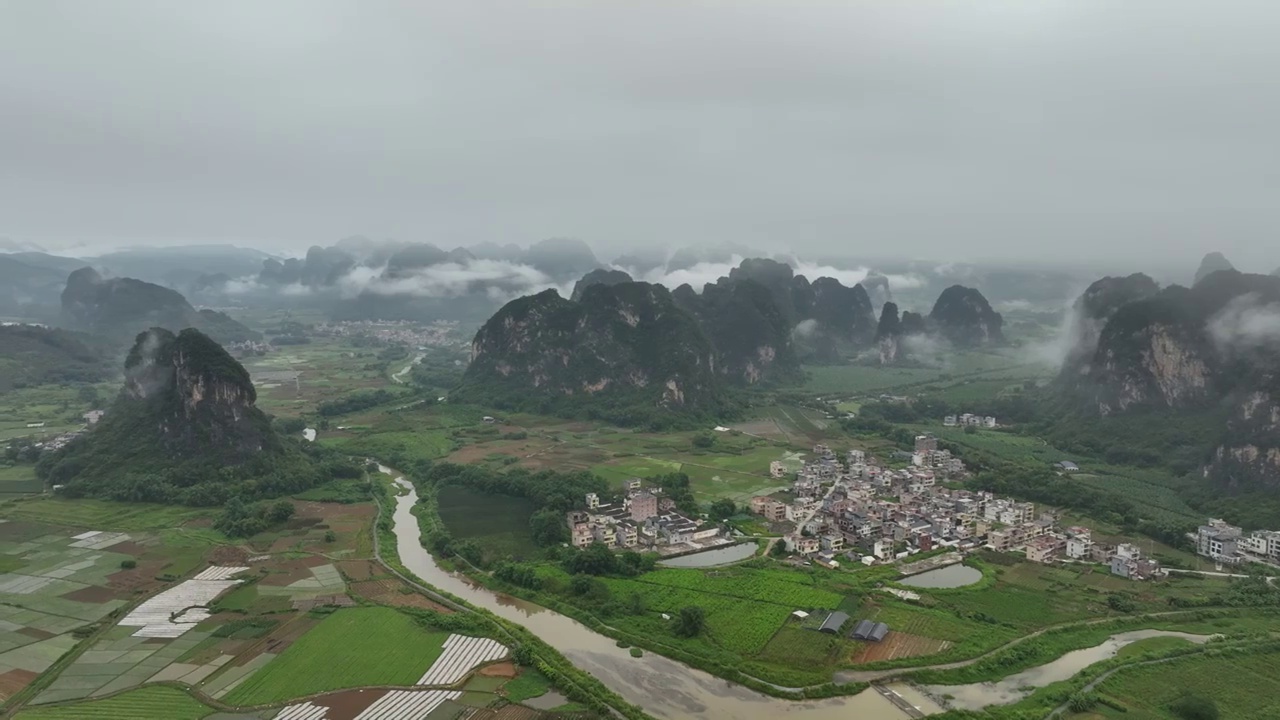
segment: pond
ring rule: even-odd
[[[733,563],[752,557],[757,552],[757,544],[750,542],[724,547],[722,547],[659,561],[658,564],[665,567],[694,568],[713,567]]]
[[[936,696],[947,696],[950,707],[976,711],[992,705],[1004,705],[1016,702],[1029,694],[1033,689],[1069,679],[1090,665],[1112,658],[1125,646],[1137,641],[1154,637],[1177,637],[1199,644],[1207,641],[1213,636],[1154,630],[1138,630],[1113,635],[1097,646],[1069,652],[1056,660],[1007,677],[999,681],[961,685],[933,685],[922,688],[927,692]]]
[[[975,584],[984,577],[979,570],[959,563],[929,571],[899,580],[898,584],[921,588],[955,588]]]

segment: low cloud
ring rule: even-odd
[[[1280,302],[1264,302],[1258,294],[1250,293],[1234,299],[1210,320],[1208,329],[1215,342],[1222,350],[1250,350],[1280,342]]]
[[[793,336],[798,339],[808,339],[814,336],[818,330],[818,322],[813,319],[809,319],[799,322],[793,329]]]
[[[512,298],[553,288],[566,298],[572,289],[557,283],[548,275],[531,266],[499,260],[475,260],[464,263],[444,263],[398,272],[393,276],[387,276],[384,268],[357,267],[338,280],[340,294],[349,298],[365,293],[389,296],[404,296],[438,298],[447,298],[481,293],[495,299]]]
[[[613,266],[632,275],[635,279],[663,285],[672,290],[687,283],[700,293],[704,285],[716,282],[719,278],[728,276],[733,269],[741,264],[745,256],[735,255],[725,262],[700,262],[687,268],[668,271],[665,266],[641,273],[628,266]],[[875,273],[874,269],[863,266],[846,268],[791,258],[786,261],[797,275],[802,275],[812,282],[821,277],[832,277],[849,287],[861,283],[870,275]],[[916,274],[890,274],[885,276],[888,280],[891,292],[895,291],[916,289],[926,285],[926,279]]]

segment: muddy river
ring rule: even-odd
[[[766,696],[649,651],[634,659],[627,649],[617,647],[614,640],[591,630],[576,621],[535,604],[478,587],[461,576],[442,570],[420,543],[419,526],[411,511],[418,498],[409,482],[398,477],[397,481],[408,492],[395,498],[394,527],[400,559],[407,568],[426,583],[522,625],[564,654],[574,665],[593,675],[610,689],[657,718],[685,719],[690,717],[744,720],[766,720],[780,717],[828,720],[855,718],[862,720],[901,720],[909,716],[874,688],[852,697],[810,701],[788,701]],[[889,687],[900,692],[927,714],[941,709],[924,697],[906,688]]]
[[[1090,665],[1112,658],[1125,646],[1140,640],[1156,637],[1177,637],[1199,644],[1208,641],[1212,636],[1160,630],[1137,630],[1113,635],[1097,646],[1069,652],[1056,660],[1007,677],[999,681],[961,685],[942,685],[924,686],[924,690],[936,696],[949,696],[948,703],[953,707],[979,711],[986,706],[1010,704],[1022,699],[1034,689],[1071,678]]]

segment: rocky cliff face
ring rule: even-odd
[[[261,450],[270,438],[270,433],[264,432],[265,418],[255,406],[256,393],[247,371],[218,344],[198,330],[186,329],[176,335],[161,327],[139,334],[126,359],[124,391],[121,402],[135,405],[144,412],[162,444],[177,452],[202,452],[213,446],[220,456],[246,457]]]
[[[1280,487],[1280,382],[1274,370],[1264,378],[1263,386],[1253,391],[1240,393],[1233,400],[1226,433],[1213,452],[1212,461],[1204,468],[1204,474],[1232,491],[1246,490],[1259,487]]]
[[[820,277],[812,283],[813,303],[806,317],[814,319],[822,327],[827,328],[838,337],[858,345],[867,345],[876,337],[877,323],[871,299],[861,283],[848,288],[834,278]]]
[[[201,329],[221,342],[232,342],[261,338],[258,334],[223,313],[208,310],[196,311],[179,292],[165,287],[130,278],[103,278],[94,268],[84,267],[71,273],[61,296],[63,321],[72,328],[116,339],[131,337],[147,327],[161,327],[173,330],[193,327]]]
[[[717,379],[714,351],[691,315],[677,307],[666,288],[646,283],[628,283],[617,285],[592,285],[585,290],[580,302],[565,301],[553,289],[509,302],[484,324],[473,339],[471,361],[457,395],[500,401],[506,405],[523,407],[542,399],[559,402],[566,398],[587,399],[620,396],[639,398],[656,407],[681,408],[705,404],[716,395]]]
[[[699,296],[688,284],[677,288],[673,296],[678,305],[696,319],[701,330],[709,340],[715,352],[717,374],[732,384],[752,385],[764,382],[792,380],[799,377],[799,363],[792,344],[790,323],[776,304],[774,294],[762,284],[750,279],[740,279],[735,281],[706,285]]]
[[[1068,353],[1064,361],[1064,375],[1088,373],[1088,365],[1096,351],[1102,331],[1106,324],[1118,310],[1128,304],[1154,296],[1159,290],[1159,285],[1145,274],[1136,273],[1125,277],[1106,277],[1091,284],[1072,306],[1068,324],[1065,330],[1068,340]]]
[[[957,347],[975,347],[1003,343],[1002,327],[1003,321],[1001,315],[993,310],[987,300],[978,290],[954,284],[942,292],[929,315],[929,320],[939,333]]]
[[[908,346],[912,337],[925,336],[928,332],[926,320],[921,314],[905,311],[899,315],[899,309],[895,302],[886,302],[882,308],[875,337],[879,363],[883,365],[899,364],[909,359],[910,354]]]
[[[1221,436],[1204,438],[1213,447],[1212,458],[1203,471],[1229,488],[1259,485],[1280,485],[1280,351],[1280,278],[1221,271],[1206,276],[1193,289],[1173,286],[1152,295],[1149,279],[1127,284],[1126,289],[1112,282],[1113,302],[1080,302],[1104,317],[1116,302],[1087,361],[1064,369],[1060,382],[1092,412],[1101,415],[1116,415],[1144,409],[1227,415],[1227,426]]]

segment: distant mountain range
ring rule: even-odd
[[[829,276],[810,281],[782,261],[747,258],[723,277],[697,291],[687,283],[671,291],[660,285],[633,281],[624,273],[595,269],[582,277],[569,300],[552,290],[510,301],[488,320],[474,338],[471,362],[455,397],[509,408],[569,415],[587,413],[628,424],[659,422],[659,412],[698,415],[725,413],[730,389],[799,382],[802,353],[834,361],[864,355],[883,363],[904,362],[911,356],[905,336],[928,337],[932,342],[963,347],[1001,345],[1001,319],[977,290],[955,286],[943,292],[927,319],[908,312],[899,320],[896,306],[889,302],[878,325],[870,296],[860,284],[849,287]]]
[[[105,278],[92,268],[84,267],[71,273],[61,294],[62,321],[69,327],[111,339],[122,340],[150,327],[161,327],[176,331],[188,328],[198,328],[221,342],[233,342],[260,339],[260,335],[221,312],[206,309],[197,311],[175,290],[131,278]]]

